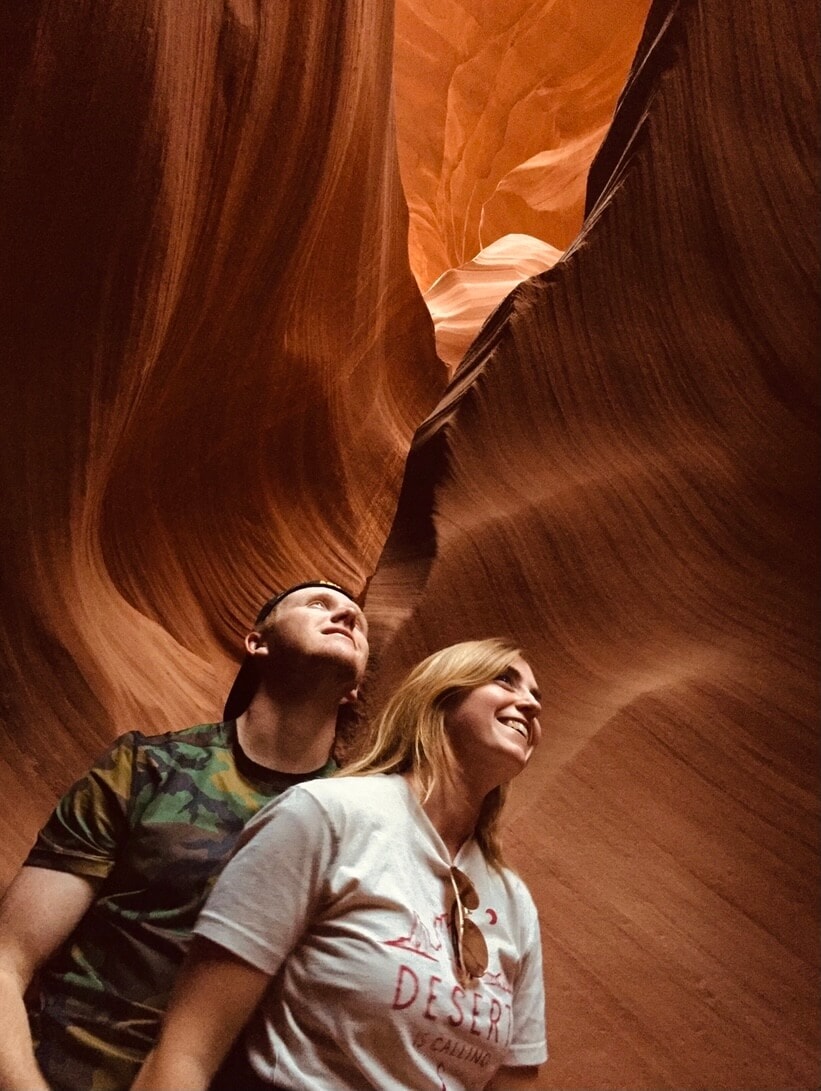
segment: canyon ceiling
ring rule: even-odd
[[[522,645],[544,691],[545,742],[511,797],[506,845],[541,908],[552,1053],[538,1088],[812,1088],[818,1085],[818,24],[814,5],[686,0],[456,4],[230,0],[33,0],[3,13],[2,206],[2,553],[0,815],[5,885],[56,798],[113,736],[129,728],[160,732],[218,715],[248,622],[271,589],[320,574],[364,591],[375,638],[367,705],[374,708],[405,669],[429,650],[470,636],[506,635]]]

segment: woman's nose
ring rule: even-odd
[[[516,698],[516,706],[518,710],[530,716],[537,716],[541,710],[541,706],[538,700],[530,693],[523,693]]]

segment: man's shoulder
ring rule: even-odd
[[[232,722],[200,724],[181,729],[154,734],[147,731],[133,730],[118,737],[111,746],[97,761],[94,768],[103,773],[107,770],[126,770],[149,772],[152,780],[163,771],[174,769],[203,770],[214,765],[215,759],[220,767],[233,764]]]
[[[136,748],[142,750],[173,750],[181,747],[204,748],[230,745],[231,735],[229,723],[204,723],[160,733],[152,733],[139,730],[135,730],[120,737],[121,740],[130,739]]]

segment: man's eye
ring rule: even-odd
[[[314,607],[324,608],[325,604],[323,600],[318,599],[310,601],[307,605],[311,608],[316,608]]]

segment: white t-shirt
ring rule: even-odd
[[[366,1088],[447,1091],[483,1088],[501,1065],[540,1065],[547,1057],[540,939],[536,912],[530,893],[514,873],[489,867],[474,841],[465,844],[453,862],[472,880],[481,901],[471,917],[487,939],[489,968],[476,986],[463,988],[458,982],[448,924],[452,895],[449,854],[405,778],[393,774],[314,781],[291,788],[252,818],[200,916],[195,931],[274,977],[246,1034],[250,1064],[259,1075],[281,1088],[317,1091]]]

